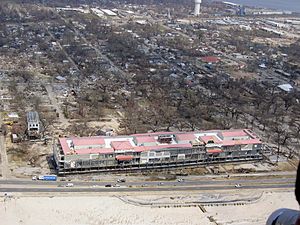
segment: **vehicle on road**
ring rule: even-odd
[[[114,184],[113,188],[114,187],[120,187],[120,185],[118,184]]]
[[[32,180],[37,180],[37,176],[32,176]]]
[[[241,184],[237,183],[236,185],[235,183],[235,188],[240,188],[241,186]]]
[[[118,183],[122,183],[126,182],[126,179],[125,178],[121,178],[117,180]]]
[[[161,182],[157,184],[160,186],[165,185],[163,184],[165,183]]]
[[[184,179],[181,178],[176,181],[178,182],[184,182]]]
[[[67,182],[66,187],[74,187],[74,184],[72,183],[68,183]]]
[[[110,184],[106,184],[105,187],[112,187],[112,185]]]
[[[34,180],[40,180],[49,181],[56,181],[57,180],[57,176],[55,175],[40,175],[39,177],[38,175],[37,179],[36,179]],[[33,181],[34,179],[34,177],[35,177],[37,176],[34,176],[32,177]]]

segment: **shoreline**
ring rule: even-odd
[[[254,9],[272,10],[277,11],[287,12],[291,12],[294,14],[299,14],[300,12],[300,7],[296,5],[297,6],[290,6],[286,8],[286,4],[281,3],[281,6],[271,6],[272,3],[268,3],[257,1],[253,2],[253,1],[233,0],[228,0],[228,2],[231,2],[237,4],[241,4],[247,7]],[[223,0],[222,0],[218,0],[216,1],[223,2]],[[297,2],[293,3],[296,4],[296,3]],[[290,4],[292,4],[291,2]]]

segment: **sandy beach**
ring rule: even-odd
[[[0,214],[1,224],[6,225],[14,225],[18,224],[27,225],[83,225],[150,225],[156,224],[163,225],[175,224],[182,225],[190,224],[192,225],[201,224],[211,224],[205,215],[197,207],[185,208],[161,208],[139,207],[124,203],[117,198],[111,197],[55,197],[51,198],[47,197],[25,197],[17,199],[11,199],[5,202],[1,201]]]
[[[255,225],[264,224],[269,214],[276,209],[284,207],[298,209],[297,202],[295,201],[293,192],[265,192],[260,199],[251,204],[244,205],[210,206],[205,206],[206,212],[201,211],[199,207],[165,208],[161,208],[145,206],[138,206],[127,203],[114,196],[90,196],[62,197],[22,197],[0,198],[0,212],[1,224],[6,225],[58,225],[105,225],[109,224],[114,225],[168,225],[172,224],[185,225],[208,225],[213,224],[212,219],[221,224],[247,225],[251,224]]]

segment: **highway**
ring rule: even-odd
[[[131,187],[133,188],[125,187],[112,187],[108,188],[104,187],[96,188],[77,188],[73,187],[65,188],[48,188],[50,187],[45,188],[33,187],[28,188],[18,187],[12,187],[0,188],[0,192],[32,192],[30,193],[39,192],[96,192],[118,192],[116,193],[125,192],[174,192],[179,191],[183,192],[190,191],[206,191],[213,190],[211,191],[222,190],[226,190],[237,189],[233,186],[184,186],[168,187],[170,186],[165,187],[159,186],[161,187]],[[270,189],[293,189],[294,185],[292,184],[269,184],[265,185],[248,185],[240,187],[239,189],[265,189],[263,190]]]
[[[111,182],[77,181],[72,182],[73,186],[71,187],[67,187],[68,181],[37,181],[13,179],[4,180],[0,180],[0,192],[157,192],[162,191],[169,192],[197,191],[228,190],[263,189],[265,190],[270,189],[283,189],[294,190],[295,178],[271,178],[269,179],[238,179],[230,180],[232,179],[224,180],[185,180],[181,182],[175,181],[161,181],[127,182],[119,183],[114,187],[117,182]],[[109,184],[113,187],[106,187],[104,186]],[[240,184],[241,186],[237,188],[235,184]]]
[[[295,178],[274,178],[270,179],[238,179],[232,180],[234,179],[222,180],[206,180],[208,179],[203,180],[199,179],[200,180],[189,180],[185,179],[184,182],[172,181],[154,181],[132,182],[120,183],[120,185],[133,186],[140,186],[144,185],[149,186],[157,186],[162,184],[165,186],[188,186],[211,185],[233,185],[237,183],[244,184],[253,184],[257,183],[262,184],[272,184],[277,183],[282,184],[295,183]],[[10,179],[5,180],[0,180],[0,185],[25,185],[52,186],[63,185],[72,182],[76,186],[91,186],[93,185],[104,186],[107,184],[114,184],[118,182],[116,181],[59,181],[36,181],[28,180]]]

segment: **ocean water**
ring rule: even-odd
[[[248,6],[260,7],[265,8],[273,9],[290,11],[295,12],[300,12],[300,0],[225,0],[223,1],[228,1],[233,3],[242,4]]]

